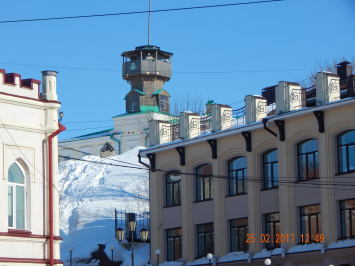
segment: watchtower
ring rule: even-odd
[[[150,111],[166,113],[170,113],[169,100],[170,94],[163,88],[163,84],[169,80],[171,76],[171,57],[174,54],[160,50],[160,47],[151,45],[137,46],[135,50],[123,52],[121,55],[123,57],[122,76],[125,80],[131,84],[131,91],[125,96],[127,113],[132,113]]]

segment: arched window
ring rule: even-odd
[[[338,136],[338,157],[339,173],[346,173],[355,171],[355,131],[348,131]]]
[[[8,227],[12,228],[21,229],[25,229],[25,177],[22,171],[16,162],[10,166],[8,173]]]
[[[229,195],[234,195],[247,193],[247,175],[246,162],[246,158],[244,157],[240,157],[230,161],[228,169],[229,173]]]
[[[196,200],[199,201],[213,199],[213,184],[211,174],[212,176],[212,166],[207,164],[201,166],[196,169]]]
[[[181,203],[181,176],[179,172],[171,172],[166,175],[166,206],[171,206],[180,205]]]
[[[308,140],[303,142],[298,145],[298,158],[299,180],[304,180],[318,178],[319,176],[319,172],[318,149],[318,140],[312,139],[313,140]]]
[[[278,151],[276,150],[271,150],[273,151],[266,152],[263,157],[263,161],[264,179],[264,188],[271,188],[278,187],[279,183],[278,182]]]

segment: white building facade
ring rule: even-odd
[[[58,169],[57,134],[66,128],[58,123],[58,111],[61,103],[57,101],[56,86],[56,71],[42,71],[42,95],[40,91],[40,81],[33,79],[21,79],[21,75],[14,73],[6,73],[0,68],[0,136],[1,173],[0,184],[2,208],[0,208],[0,265],[57,265],[64,264],[60,261],[59,212],[58,181],[57,175]],[[52,139],[52,155],[49,154],[48,139]]]

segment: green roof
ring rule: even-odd
[[[143,95],[145,95],[147,94],[137,89],[132,89]]]
[[[159,111],[159,107],[157,106],[140,106],[140,110],[141,110],[140,112],[128,113],[123,114],[114,116],[112,118],[118,117],[120,116],[124,116],[137,114],[148,113],[152,112],[161,114],[170,115],[169,113],[161,112]]]
[[[142,46],[138,46],[134,49],[137,50],[160,50],[160,47],[152,45],[144,45]]]
[[[164,89],[160,89],[151,94],[153,95],[157,95],[163,91],[164,90],[168,93],[169,97],[171,95]]]

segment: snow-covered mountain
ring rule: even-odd
[[[93,162],[87,162],[71,160],[59,164],[60,223],[61,235],[63,239],[61,246],[61,260],[68,263],[69,257],[68,247],[74,247],[72,255],[74,261],[85,258],[90,258],[90,254],[98,248],[97,244],[106,244],[106,252],[110,259],[111,257],[110,245],[114,245],[114,261],[124,259],[124,265],[131,265],[130,252],[125,250],[119,246],[117,241],[114,237],[114,210],[140,213],[145,211],[149,211],[148,192],[148,170],[145,170],[143,165],[139,164],[137,156],[139,150],[145,147],[137,147],[123,154],[107,158],[102,158],[94,156],[86,156],[82,159]],[[139,265],[146,264],[149,259],[149,246],[148,244],[143,248],[135,252],[135,265]],[[99,163],[120,165],[125,167],[113,166]]]

